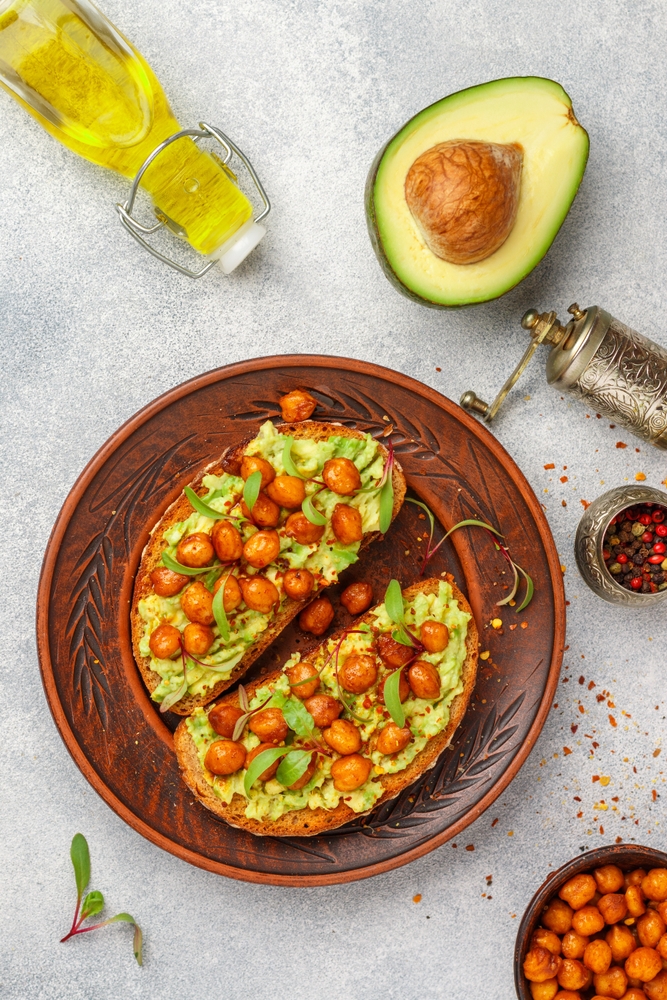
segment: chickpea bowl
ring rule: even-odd
[[[515,988],[519,1000],[667,1000],[667,854],[649,847],[620,845],[599,848],[579,855],[548,876],[527,907],[518,931],[514,959]]]

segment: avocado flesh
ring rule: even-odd
[[[367,187],[367,215],[371,239],[383,269],[397,289],[412,298],[436,306],[453,306],[486,301],[504,294],[526,276],[546,253],[564,220],[583,177],[589,150],[588,136],[573,114],[571,100],[559,84],[539,77],[522,77],[499,80],[458,92],[426,108],[409,121],[380,152],[370,172]],[[516,223],[503,245],[489,257],[474,264],[452,264],[437,257],[427,246],[408,207],[405,196],[405,178],[415,159],[431,147],[449,140],[474,140],[502,144],[520,143],[524,155]]]

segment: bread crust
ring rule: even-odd
[[[461,609],[470,614],[466,639],[466,656],[462,669],[463,691],[454,698],[450,706],[450,717],[447,727],[427,743],[404,770],[393,774],[382,775],[378,780],[384,790],[382,795],[366,813],[356,813],[342,801],[332,810],[310,808],[289,812],[275,820],[265,821],[245,817],[246,798],[236,793],[228,805],[217,797],[205,778],[194,742],[183,719],[174,733],[174,744],[183,779],[202,804],[232,826],[245,829],[256,836],[305,837],[325,833],[369,813],[387,801],[396,797],[422,774],[435,765],[438,758],[450,743],[464,716],[475,686],[478,660],[478,631],[469,603],[456,585],[452,576],[448,573],[445,578],[450,584]],[[407,600],[420,592],[428,594],[437,593],[440,579],[434,578],[410,586],[402,592]],[[247,686],[248,698],[252,697],[257,689],[279,676],[283,668]],[[238,692],[233,692],[223,698],[222,703],[239,705]],[[371,622],[373,609],[369,609],[356,623]]]
[[[151,695],[163,679],[152,669],[150,657],[141,655],[139,644],[143,636],[145,624],[138,611],[139,601],[153,592],[149,573],[161,563],[162,552],[167,546],[163,539],[164,532],[174,524],[186,519],[193,510],[186,496],[182,494],[169,507],[151,531],[151,536],[144,549],[135,580],[131,612],[131,631],[134,656],[145,684]],[[169,709],[179,715],[190,715],[196,708],[207,704],[237,682],[264,651],[307,604],[287,598],[280,612],[257,641],[250,646],[229,677],[221,680],[205,695],[195,696],[188,694]],[[277,432],[299,438],[309,438],[316,441],[325,440],[332,436],[363,438],[365,433],[331,422],[309,421],[291,424],[283,423],[276,425]],[[189,485],[198,495],[207,492],[201,487],[205,475],[220,475],[224,472],[238,473],[240,459],[252,438],[248,438],[240,443],[225,450],[219,460],[206,466]],[[392,478],[394,493],[392,523],[400,510],[408,487],[400,464],[394,459]],[[373,541],[384,536],[378,531],[365,534],[360,546],[360,552]],[[389,452],[379,441],[378,446],[386,462]]]

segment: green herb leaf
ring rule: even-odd
[[[82,921],[91,916],[94,916],[102,910],[104,906],[104,898],[102,893],[98,891],[91,891],[86,896],[82,904],[80,917]]]
[[[409,497],[406,498],[407,502],[414,504],[424,510],[429,520],[430,526],[430,531],[429,548],[432,541],[435,527],[435,521],[433,513],[427,505],[421,501]]]
[[[224,607],[224,594],[226,579],[214,595],[212,605],[212,611],[221,636],[224,642],[228,644],[230,637],[230,627]]]
[[[391,472],[387,478],[380,492],[379,519],[379,528],[382,533],[386,533],[391,524],[394,501],[394,492]]]
[[[385,609],[389,617],[395,624],[400,625],[404,624],[404,607],[403,598],[400,585],[396,579],[392,579],[389,584],[385,593],[384,604]]]
[[[522,574],[526,581],[526,593],[523,601],[519,607],[515,610],[519,612],[525,609],[531,601],[534,594],[534,584],[532,578],[517,564],[512,563],[521,574]]]
[[[496,602],[496,606],[502,606],[508,604],[514,598],[518,588],[519,582],[519,576],[515,565],[512,561],[510,564],[514,574],[514,583],[510,593],[501,601]]]
[[[166,567],[176,573],[188,576],[197,576],[207,572],[214,567],[190,567],[182,565],[166,552],[162,552],[162,562]]]
[[[281,757],[290,752],[289,748],[272,748],[264,751],[252,760],[244,779],[244,788],[247,796],[255,782],[264,771],[272,764]]]
[[[288,787],[301,778],[309,766],[312,756],[312,751],[300,750],[294,750],[286,755],[280,765],[277,772],[276,777],[279,782],[286,787]]]
[[[487,523],[476,519],[467,519],[455,524],[445,535],[442,541],[443,541],[456,530],[465,526],[480,526],[492,532],[499,537],[505,537],[499,531]]]
[[[311,736],[315,727],[314,719],[300,700],[290,697],[284,703],[282,707],[283,715],[289,727],[300,737],[306,737]]]
[[[215,584],[223,571],[223,566],[215,566],[206,576],[203,581],[205,586],[208,590],[212,591]]]
[[[402,668],[399,668],[388,676],[384,685],[384,698],[386,707],[396,725],[403,729],[405,722],[405,715],[399,696]]]
[[[307,478],[299,472],[294,463],[291,454],[291,450],[294,443],[294,438],[290,436],[286,438],[283,450],[282,459],[282,463],[285,469],[287,475],[303,479]]]
[[[397,642],[403,645],[411,647],[414,646],[414,642],[407,634],[403,628],[393,630],[391,634],[393,639]]]
[[[194,509],[202,515],[215,520],[224,519],[229,516],[225,513],[218,511],[211,507],[197,495],[191,487],[185,487],[184,492],[185,495]]]
[[[171,693],[166,695],[160,705],[160,711],[162,714],[183,698],[187,693],[188,687],[186,661],[185,655],[183,657],[183,681],[179,689]]]
[[[74,870],[77,889],[77,897],[80,900],[90,880],[90,858],[89,849],[85,838],[82,834],[78,833],[74,835],[71,845],[70,854]]]
[[[243,498],[250,512],[252,512],[254,506],[258,498],[261,487],[262,475],[260,470],[255,470],[248,478],[245,483],[243,491]]]
[[[143,941],[143,936],[140,927],[130,914],[125,912],[117,915],[105,922],[106,925],[117,922],[126,922],[134,925],[135,928],[133,942],[133,950],[135,958],[140,967],[143,963],[142,949]]]
[[[326,517],[314,507],[311,496],[306,496],[302,504],[302,511],[306,517],[312,524],[320,526],[322,525],[326,525],[327,521]]]

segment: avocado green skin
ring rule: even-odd
[[[371,244],[384,274],[396,290],[414,302],[436,309],[454,309],[479,304],[483,301],[492,301],[512,290],[532,271],[548,252],[563,224],[556,230],[550,243],[546,246],[543,254],[526,273],[520,276],[517,280],[502,291],[483,300],[477,300],[471,303],[446,304],[433,301],[416,293],[400,279],[393,269],[382,244],[377,223],[374,198],[375,184],[378,170],[388,147],[413,120],[447,98],[442,98],[416,113],[391,136],[375,157],[368,174],[364,193],[366,221]],[[586,169],[589,154],[587,150],[568,212],[578,191]],[[478,89],[488,84],[483,84],[457,91],[446,97],[452,97],[470,90]],[[523,77],[500,79],[517,79],[528,80],[545,78]],[[562,222],[568,215],[567,211]],[[556,81],[550,81],[559,86]],[[490,83],[502,82],[498,80]]]

